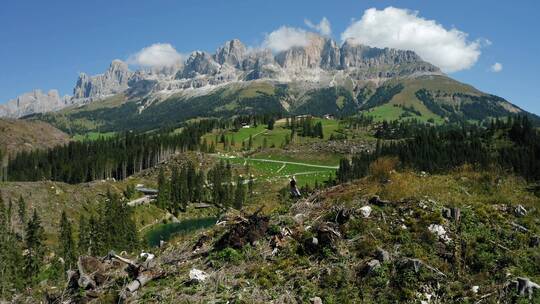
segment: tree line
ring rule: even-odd
[[[483,169],[493,165],[509,170],[531,181],[540,181],[540,136],[538,132],[532,125],[526,116],[509,117],[507,120],[495,119],[486,127],[469,124],[434,126],[415,124],[398,123],[382,124],[391,127],[398,132],[388,132],[389,128],[384,132],[380,132],[378,136],[395,139],[395,134],[411,137],[400,140],[393,140],[383,144],[380,139],[374,152],[362,152],[349,159],[342,159],[335,178],[340,182],[344,182],[366,176],[369,170],[369,164],[381,156],[397,156],[402,166],[434,173],[443,172],[464,164],[471,164]],[[507,141],[510,145],[502,145],[495,143],[500,140]]]
[[[218,121],[214,120],[201,120],[201,121],[189,124],[179,134],[167,132],[145,133],[138,134],[130,132],[123,133],[110,138],[102,138],[92,141],[77,142],[73,141],[65,145],[51,148],[47,150],[36,150],[28,152],[20,152],[14,158],[9,160],[8,167],[8,181],[27,181],[50,180],[61,181],[74,184],[100,179],[123,179],[133,174],[154,166],[177,152],[201,149],[200,137],[211,130],[217,125]],[[208,149],[204,145],[203,149]]]
[[[209,170],[206,176],[204,170],[197,170],[192,162],[188,162],[181,166],[173,167],[170,176],[166,176],[164,168],[160,168],[158,176],[158,195],[156,201],[156,205],[160,208],[175,214],[186,211],[188,204],[195,203],[211,203],[223,209],[230,207],[241,209],[247,200],[248,195],[252,195],[254,178],[250,175],[247,179],[240,175],[233,179],[232,167],[229,162],[225,162],[222,160]]]
[[[322,121],[314,122],[311,116],[301,117],[297,118],[294,116],[289,119],[287,117],[285,127],[291,129],[291,139],[296,135],[304,137],[317,137],[322,139],[324,137],[323,130]]]

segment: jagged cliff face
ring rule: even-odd
[[[238,40],[232,40],[227,42],[212,55],[199,51],[192,53],[183,69],[176,76],[176,81],[172,86],[179,89],[198,87],[211,84],[218,84],[230,81],[242,81],[260,79],[267,79],[286,82],[291,81],[301,81],[330,82],[337,74],[344,75],[354,81],[428,74],[442,74],[438,68],[424,61],[412,51],[373,48],[368,46],[354,44],[348,41],[340,47],[334,40],[314,34],[312,34],[308,45],[301,47],[296,47],[274,54],[269,50],[249,50]]]
[[[6,104],[0,105],[0,117],[5,117],[16,118],[36,113],[55,111],[60,109],[70,104],[70,100],[69,96],[60,97],[60,96],[57,90],[50,90],[48,93],[44,93],[40,90],[34,90],[34,91],[26,93],[18,97],[7,102]]]
[[[38,91],[25,94],[0,107],[0,117],[20,117],[28,114],[55,111],[69,105],[92,102],[115,94],[127,92],[129,96],[158,96],[175,93],[180,90],[201,88],[229,83],[265,79],[283,83],[292,82],[313,83],[309,86],[333,86],[337,80],[353,82],[371,80],[379,82],[390,78],[431,74],[442,74],[438,68],[424,61],[412,51],[374,48],[346,42],[340,47],[333,39],[312,34],[309,43],[302,47],[295,47],[275,54],[269,49],[249,49],[240,41],[236,39],[228,41],[212,54],[198,50],[191,54],[183,65],[179,66],[163,68],[158,71],[149,70],[130,71],[127,64],[119,60],[114,60],[105,73],[91,77],[84,73],[80,74],[73,91],[73,96],[60,98],[54,90],[45,95]]]
[[[129,69],[127,64],[119,60],[114,60],[103,75],[89,76],[85,73],[81,73],[73,91],[73,98],[76,99],[103,97],[123,92],[128,88],[128,83],[133,74]]]

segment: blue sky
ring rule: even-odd
[[[481,55],[469,69],[453,72],[451,76],[487,92],[501,96],[529,111],[540,114],[540,41],[537,33],[540,28],[540,2],[532,0],[507,2],[482,0],[469,1],[362,1],[358,0],[322,1],[317,0],[229,1],[178,1],[154,0],[150,1],[100,0],[86,1],[61,0],[5,1],[0,5],[0,103],[36,88],[46,90],[57,88],[63,94],[70,94],[79,72],[94,74],[103,72],[114,58],[124,59],[153,43],[170,43],[181,53],[188,53],[196,49],[213,51],[227,39],[238,38],[248,45],[257,46],[263,43],[266,35],[284,25],[309,30],[304,22],[305,17],[317,23],[325,16],[330,22],[333,36],[337,41],[354,20],[361,19],[366,9],[375,8],[381,10],[389,6],[418,11],[417,17],[435,21],[448,30],[454,28],[468,34],[467,43],[479,42]],[[495,62],[502,64],[502,70],[496,73],[490,70]]]

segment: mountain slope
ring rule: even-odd
[[[377,119],[408,119],[413,118],[438,122],[468,120],[481,121],[490,118],[527,113],[504,99],[481,92],[471,86],[460,83],[443,74],[438,68],[424,61],[412,51],[375,48],[346,41],[341,46],[331,39],[311,33],[309,43],[303,47],[296,47],[274,54],[268,49],[250,50],[237,39],[226,42],[212,54],[202,51],[194,51],[183,64],[158,70],[140,70],[132,72],[125,63],[115,59],[104,74],[93,76],[81,74],[73,91],[74,96],[66,100],[61,106],[37,108],[33,110],[3,112],[12,116],[63,109],[59,112],[37,116],[71,133],[92,130],[116,131],[133,129],[148,130],[167,125],[175,125],[190,119],[200,117],[227,117],[232,115],[277,112],[292,114],[336,115],[341,116],[352,115],[365,110]],[[539,121],[535,115],[528,115],[534,120]]]
[[[35,149],[44,149],[69,142],[69,136],[51,125],[44,122],[38,121],[16,120],[0,119],[0,150],[6,151],[12,155],[20,151],[29,151]]]

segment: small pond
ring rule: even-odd
[[[149,231],[145,235],[145,239],[148,245],[155,247],[159,246],[160,240],[167,241],[173,237],[177,235],[183,235],[194,231],[213,226],[216,222],[218,218],[212,217],[203,217],[205,218],[188,219],[180,221],[175,223],[159,224],[155,226]]]

